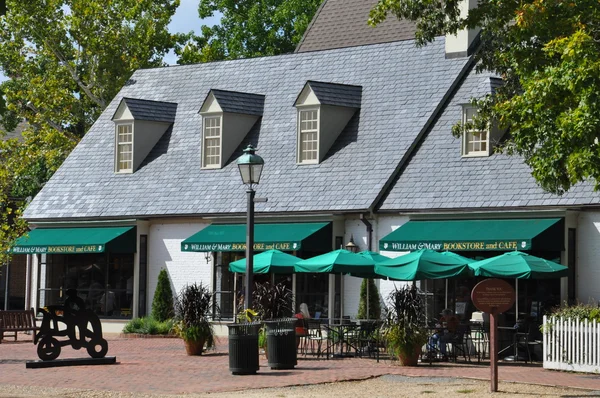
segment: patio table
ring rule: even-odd
[[[326,330],[329,342],[328,348],[334,348],[331,352],[334,352],[333,356],[340,357],[351,356],[348,352],[350,348],[353,348],[356,353],[357,348],[354,341],[350,341],[350,337],[355,336],[360,324],[352,323],[340,324],[323,324],[322,327]],[[335,344],[339,346],[339,353],[335,353]],[[344,351],[344,347],[346,348],[346,352]]]

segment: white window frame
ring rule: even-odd
[[[203,115],[202,120],[202,169],[214,169],[222,167],[222,160],[223,138],[223,118],[222,114],[212,114],[208,115]],[[218,163],[207,164],[207,157],[212,157],[217,156],[214,154],[208,155],[207,140],[209,139],[213,140],[218,136],[211,136],[207,138],[207,127],[206,123],[212,120],[219,120],[219,126],[209,126],[208,128],[213,129],[213,130],[218,127],[219,132],[218,137],[219,142],[218,147],[216,146],[213,148],[218,148]]]
[[[124,121],[122,122],[116,123],[115,128],[115,173],[133,173],[134,149],[134,121]],[[120,156],[122,153],[120,148],[125,145],[131,145],[131,153],[130,168],[121,168]],[[127,142],[121,142],[120,139],[119,129],[122,127],[126,127],[128,126],[131,130],[131,141]]]
[[[297,114],[297,164],[319,164],[320,139],[320,118],[321,118],[319,106],[313,106],[309,107],[299,107]],[[315,159],[303,159],[303,154],[304,154],[302,146],[303,142],[302,141],[303,135],[309,133],[316,133],[316,155]],[[310,112],[312,111],[316,111],[316,121],[317,127],[314,131],[313,129],[306,131],[302,131],[302,112]]]
[[[462,138],[462,157],[484,157],[490,155],[490,128],[483,130],[472,129],[465,129]],[[469,111],[474,111],[473,116],[477,115],[477,108],[472,106],[463,106],[462,113],[462,121],[464,125],[473,119],[468,117]],[[479,150],[470,150],[471,143],[472,145],[479,144]],[[481,150],[481,143],[485,143],[485,149]],[[485,133],[485,139],[481,139],[481,135]],[[478,136],[478,140],[474,138]]]

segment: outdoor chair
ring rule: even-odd
[[[488,333],[484,327],[483,322],[471,322],[470,331],[470,341],[477,354],[478,360],[478,364],[489,355],[489,337]]]
[[[516,337],[517,351],[522,350],[526,352],[525,362],[532,362],[532,358],[535,358],[535,352],[532,356],[532,351],[535,351],[536,346],[543,344],[541,340],[537,339],[540,333],[535,323],[532,322],[528,324],[527,332],[517,332]]]
[[[315,355],[315,344],[317,348],[317,357],[318,359],[323,352],[322,348],[323,346],[323,341],[325,344],[327,359],[329,358],[329,347],[328,340],[327,336],[323,334],[321,326],[321,322],[318,320],[309,319],[307,322],[307,329],[306,344],[310,345],[311,353]],[[308,350],[306,348],[304,354],[306,355]]]
[[[459,325],[453,337],[448,341],[451,345],[451,349],[450,353],[454,361],[457,362],[458,356],[462,356],[466,360],[471,361],[470,356],[470,350],[469,343],[470,333],[468,325]]]
[[[378,334],[378,323],[375,321],[361,321],[356,337],[356,342],[355,346],[357,349],[357,355],[363,357],[365,350],[370,359],[371,354],[375,354],[379,359]]]

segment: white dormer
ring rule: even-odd
[[[114,172],[119,173],[133,173],[141,164],[158,141],[174,122],[178,104],[172,103],[137,99],[123,98],[120,103],[112,118],[115,124],[115,143]]]
[[[199,112],[202,117],[202,135],[201,152],[202,160],[201,165],[202,169],[222,168],[253,126],[262,115],[264,104],[264,96],[262,95],[212,89],[208,94]]]
[[[356,111],[360,106],[362,87],[349,85],[308,81],[298,96],[294,104],[297,109],[297,164],[317,164],[321,162],[335,141],[346,126]]]

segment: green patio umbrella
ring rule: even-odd
[[[517,320],[519,315],[518,298],[518,279],[542,279],[566,277],[568,274],[568,267],[564,266],[552,261],[547,260],[518,251],[512,251],[494,257],[471,263],[469,267],[473,272],[475,276],[509,278],[515,278],[515,293],[516,299],[515,309]]]
[[[337,273],[346,274],[367,275],[373,272],[374,261],[357,253],[353,253],[347,250],[340,249],[325,254],[316,256],[309,259],[299,261],[294,266],[294,272],[317,273]]]
[[[253,272],[257,274],[265,274],[270,272],[277,273],[294,273],[294,264],[301,260],[301,258],[276,250],[270,250],[254,255]],[[229,263],[229,272],[246,273],[246,258]]]
[[[403,281],[411,281],[427,279],[444,279],[466,275],[470,273],[467,264],[473,260],[454,254],[449,254],[450,252],[441,253],[428,249],[422,249],[388,260],[375,264],[375,272],[391,279]]]
[[[386,260],[389,260],[390,258],[379,253],[367,250],[357,253],[359,254],[370,259],[375,263],[379,263]]]
[[[558,278],[567,276],[568,272],[568,268],[555,262],[547,260],[518,251],[512,251],[501,255],[468,264],[473,271],[475,276],[526,279]]]

